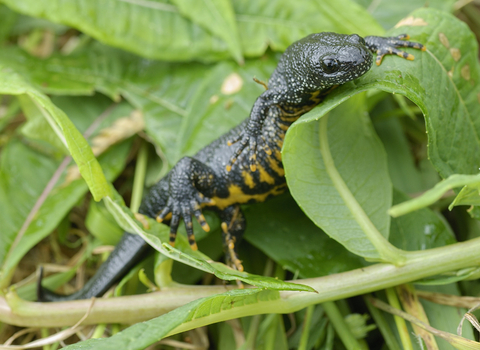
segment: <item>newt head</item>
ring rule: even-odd
[[[296,42],[290,46],[282,57],[283,63],[292,76],[287,79],[287,83],[293,82],[302,82],[303,87],[307,90],[313,91],[322,90],[333,85],[339,85],[352,80],[366,73],[372,65],[373,60],[371,51],[367,47],[363,38],[355,34],[349,35],[325,32],[327,33],[322,33],[312,34]]]

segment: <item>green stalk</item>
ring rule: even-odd
[[[120,324],[118,323],[113,323],[111,326],[111,330],[112,336],[120,332],[121,331]]]
[[[248,332],[247,338],[245,342],[238,350],[251,350],[255,349],[255,345],[257,337],[259,327],[261,319],[261,315],[254,315],[252,318]]]
[[[311,305],[307,307],[304,321],[303,326],[303,328],[300,341],[299,343],[298,350],[307,350],[309,336],[312,316],[315,306]]]
[[[280,336],[284,335],[285,333],[283,325],[279,325],[280,322],[284,323],[280,315],[276,314],[270,314],[265,317],[265,319],[263,323],[267,323],[269,325],[269,329],[264,337],[264,350],[275,350],[277,335],[278,330],[279,326],[283,329]]]
[[[423,251],[420,257],[408,258],[405,264],[399,267],[384,263],[333,275],[309,279],[302,279],[294,282],[309,285],[319,293],[303,292],[280,292],[278,298],[262,300],[252,304],[242,305],[184,323],[173,331],[172,334],[213,323],[235,318],[266,313],[291,313],[311,305],[360,295],[443,273],[480,265],[480,237],[468,241]],[[158,316],[199,298],[225,292],[225,286],[188,286],[186,287],[166,288],[160,292],[141,295],[106,299],[97,299],[91,312],[83,324],[114,323],[133,323],[143,321]],[[73,325],[88,311],[91,301],[83,300],[59,303],[35,303],[22,300],[11,290],[4,298],[0,298],[0,322],[29,327],[59,327]]]
[[[368,309],[381,333],[389,350],[401,350],[400,346],[397,341],[397,340],[390,327],[383,315],[378,309],[374,307],[368,299],[364,295],[364,300],[366,304]]]
[[[41,330],[41,334],[42,338],[47,338],[50,334],[49,335],[49,330],[45,328],[42,328]],[[42,350],[50,350],[50,345],[43,345]]]
[[[339,337],[347,349],[348,350],[357,350],[361,349],[361,346],[350,330],[338,308],[334,302],[326,302],[322,304],[322,305],[336,332]]]
[[[413,350],[413,346],[409,335],[409,331],[406,323],[404,319],[398,316],[394,315],[394,318],[400,338],[404,350]],[[401,310],[401,307],[395,291],[393,288],[386,288],[386,294],[389,304],[394,308]]]
[[[141,202],[143,195],[143,191],[145,180],[147,164],[148,153],[147,152],[147,144],[143,139],[138,153],[136,166],[135,169],[134,180],[132,192],[131,205],[130,204],[131,209],[134,213],[138,212]]]
[[[335,332],[332,325],[330,324],[328,324],[327,329],[327,334],[325,344],[323,348],[323,349],[328,350],[333,350]]]
[[[478,188],[480,181],[480,175],[474,175],[454,174],[436,184],[433,188],[425,192],[420,196],[393,206],[389,209],[388,213],[394,217],[398,217],[428,206],[436,202],[448,191],[458,187],[462,187],[468,185],[472,186],[472,188]]]
[[[101,338],[103,335],[106,329],[106,324],[102,323],[104,324],[100,324],[96,327],[94,332],[91,338],[95,339],[97,338]]]

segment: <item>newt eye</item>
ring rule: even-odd
[[[322,70],[326,73],[328,73],[328,74],[336,72],[340,67],[338,60],[335,59],[330,57],[326,57],[320,62]]]

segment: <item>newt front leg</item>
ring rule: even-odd
[[[263,125],[271,106],[275,105],[278,102],[274,99],[275,93],[273,90],[267,90],[259,96],[255,102],[251,112],[249,120],[244,130],[235,138],[227,142],[229,146],[238,143],[236,148],[226,167],[226,171],[230,171],[233,165],[244,150],[248,147],[248,159],[249,167],[252,172],[256,171],[257,165],[257,147],[261,142],[265,152],[270,155],[271,151],[264,139],[261,138]]]

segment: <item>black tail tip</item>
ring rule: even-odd
[[[37,301],[44,302],[42,301],[46,301],[45,298],[45,293],[44,289],[42,285],[43,273],[44,271],[42,266],[41,265],[37,271],[37,286],[36,290],[37,296]]]

